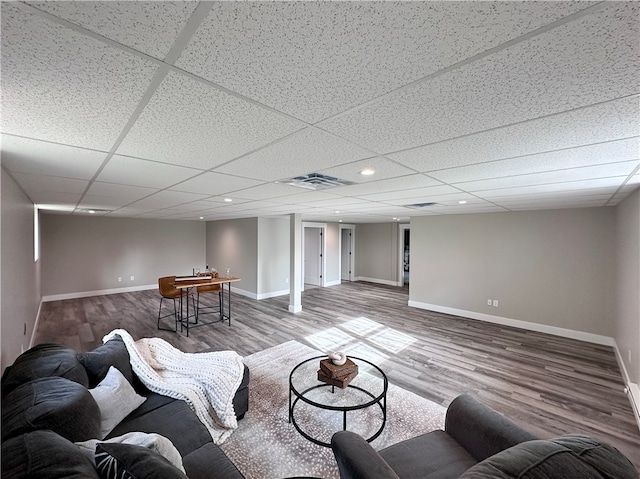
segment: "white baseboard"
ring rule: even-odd
[[[629,375],[617,344],[614,339],[613,346],[618,364],[620,368],[630,401],[639,429],[640,429],[640,388],[638,384],[632,382]]]
[[[614,342],[613,338],[606,336],[589,333],[536,323],[518,320],[476,312],[419,302],[409,300],[408,305],[412,307],[470,318],[492,323],[503,325],[555,335],[602,345],[613,346]]]
[[[327,287],[338,285],[342,283],[342,282],[340,279],[338,280],[326,282],[324,286]]]
[[[291,292],[290,291],[289,288],[285,290],[276,291],[265,293],[261,293],[257,295],[257,299],[260,300],[275,297],[287,295]]]
[[[363,281],[393,286],[400,286],[399,282],[396,281],[373,278],[359,276],[354,278],[354,281]]]
[[[143,285],[128,287],[110,289],[69,293],[43,296],[42,302],[47,302],[70,299],[74,299],[95,296],[114,294],[148,290],[159,288],[157,284],[152,284],[150,285]]]
[[[42,298],[41,300],[38,309],[33,329],[31,335],[28,347],[29,349],[33,347],[37,330],[38,329],[41,310],[43,302]]]
[[[302,305],[289,305],[288,310],[292,313],[298,313],[302,311]]]

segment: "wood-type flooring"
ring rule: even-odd
[[[332,341],[345,351],[366,349],[380,355],[380,364],[391,382],[446,407],[459,394],[469,392],[543,439],[567,433],[581,433],[600,438],[621,450],[640,471],[640,434],[614,353],[610,347],[408,307],[408,289],[361,282],[353,282],[331,287],[306,289],[302,297],[303,312],[296,314],[288,313],[288,295],[258,301],[236,294],[232,295],[232,324],[219,323],[191,330],[188,339],[184,334],[156,330],[159,299],[157,290],[142,291],[43,303],[35,343],[57,342],[85,352],[99,345],[103,336],[115,328],[125,328],[135,339],[156,336],[187,352],[196,352],[232,349],[244,356],[293,339],[322,350]],[[211,294],[208,302],[218,301]]]

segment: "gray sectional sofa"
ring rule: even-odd
[[[186,402],[151,392],[142,385],[131,369],[128,352],[122,340],[117,336],[91,352],[78,354],[74,350],[60,345],[48,344],[39,345],[23,353],[4,373],[2,379],[2,478],[95,478],[112,477],[96,467],[96,463],[76,443],[97,438],[107,441],[131,432],[156,433],[169,439],[181,457],[183,471],[152,448],[129,444],[107,443],[99,451],[109,464],[131,469],[137,478],[182,478],[186,475],[191,479],[241,479],[242,475],[219,447],[214,444],[208,431]],[[131,384],[137,396],[143,396],[144,401],[121,421],[103,438],[101,411],[90,391],[109,374],[125,377],[127,390]],[[236,417],[241,418],[248,409],[249,370],[245,367],[243,380],[233,400]],[[116,409],[125,405],[115,404]],[[119,371],[112,371],[111,366]]]
[[[456,478],[473,479],[638,479],[638,473],[628,459],[614,448],[596,439],[580,435],[568,435],[549,440],[540,440],[508,419],[469,395],[465,394],[454,399],[447,410],[444,431],[438,430],[404,441],[377,452],[361,437],[349,431],[337,432],[332,438],[332,448],[338,464],[341,479],[452,479]]]

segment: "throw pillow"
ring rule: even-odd
[[[105,442],[97,444],[95,460],[96,467],[101,479],[153,479],[157,478],[170,479],[187,479],[187,476],[163,457],[151,450],[141,446],[126,444]]]
[[[104,438],[112,430],[127,416],[144,402],[147,399],[137,394],[131,385],[119,370],[111,365],[106,376],[94,389],[90,389],[89,391],[97,403],[101,413],[101,432],[100,439]]]
[[[157,453],[166,459],[182,472],[185,472],[181,455],[169,439],[159,434],[154,433],[134,432],[129,433],[102,441],[95,439],[87,441],[74,443],[85,453],[93,462],[97,445],[102,442],[105,443],[113,443],[130,444],[145,447]]]
[[[115,366],[133,386],[134,375],[131,367],[129,354],[124,342],[120,336],[115,336],[114,338],[99,346],[92,351],[78,354],[77,359],[85,366],[89,379],[89,387],[93,388],[106,377],[108,371],[111,366]]]

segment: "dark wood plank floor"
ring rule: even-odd
[[[58,342],[82,351],[91,349],[100,343],[103,336],[115,328],[125,328],[135,338],[159,336],[186,352],[232,349],[247,355],[293,339],[317,347],[311,337],[333,328],[336,334],[348,333],[358,342],[381,350],[389,357],[381,365],[392,383],[445,406],[460,393],[470,392],[543,439],[566,433],[581,433],[601,438],[618,448],[640,469],[640,435],[612,348],[408,307],[408,289],[361,282],[354,282],[328,288],[312,288],[303,293],[303,311],[295,315],[288,312],[288,296],[257,301],[237,295],[232,298],[233,315],[231,327],[221,323],[192,330],[189,338],[179,333],[156,331],[156,320],[159,298],[158,291],[145,291],[44,303],[35,342]],[[364,318],[382,325],[377,331],[391,332],[406,342],[400,350],[381,349],[377,336],[345,330],[345,325],[356,318]],[[350,344],[341,347],[348,352]]]

